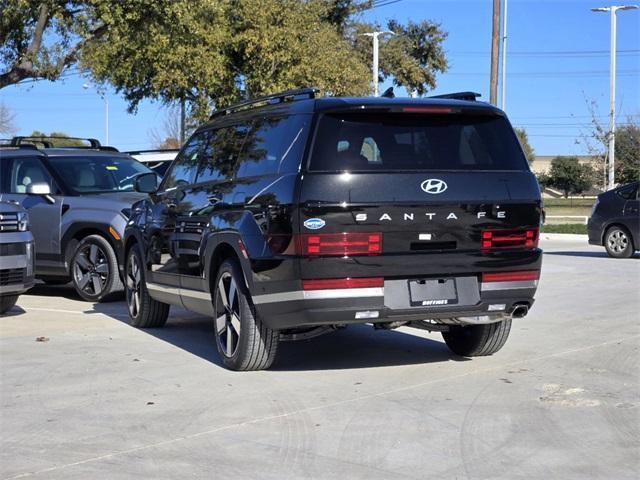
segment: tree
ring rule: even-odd
[[[0,134],[7,135],[12,135],[15,131],[15,127],[14,123],[15,115],[11,111],[4,103],[0,102]]]
[[[589,189],[592,185],[594,172],[591,166],[580,163],[577,157],[566,157],[558,156],[552,160],[550,169],[548,175],[538,178],[541,184],[561,190],[566,198],[571,194],[578,194]]]
[[[633,122],[633,118],[631,117],[627,120],[627,124],[618,128],[615,134],[615,177],[616,183],[622,184],[631,182],[640,179],[640,126]]]
[[[177,105],[172,105],[167,110],[161,129],[154,128],[149,131],[149,135],[153,148],[162,150],[167,149],[179,149],[181,145],[180,142],[180,126],[181,122],[180,113],[180,107]],[[186,127],[186,135],[187,137],[194,128],[193,122],[187,118]]]
[[[535,151],[529,142],[527,133],[524,128],[515,128],[515,132],[518,139],[523,149],[526,158],[529,164],[533,162],[535,158]]]
[[[87,146],[87,142],[77,139],[68,137],[70,136],[63,132],[52,132],[49,134],[36,130],[34,130],[28,137],[33,140],[37,142],[38,139],[47,140],[52,143],[54,147],[72,147]]]

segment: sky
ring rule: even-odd
[[[588,132],[591,117],[588,104],[594,102],[599,121],[606,126],[609,101],[609,13],[591,13],[590,8],[610,5],[607,0],[508,0],[506,111],[514,126],[525,128],[537,155],[576,155],[588,153],[583,143],[577,142]],[[365,13],[364,19],[384,24],[387,19],[420,21],[426,19],[439,23],[449,33],[444,45],[449,61],[448,72],[438,75],[434,94],[471,90],[482,94],[481,100],[489,101],[492,0],[377,0],[382,5]],[[27,135],[36,130],[47,132],[62,131],[70,135],[105,140],[105,102],[91,82],[75,73],[55,82],[44,81],[28,82],[0,90],[0,99],[15,115],[16,134]],[[640,10],[618,12],[616,106],[618,126],[628,122],[629,116],[640,121]],[[151,129],[161,129],[167,109],[159,102],[142,101],[136,114],[127,114],[125,101],[113,90],[107,90],[109,143],[122,151],[152,148]]]

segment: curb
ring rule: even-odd
[[[588,234],[572,234],[550,233],[541,233],[539,237],[543,240],[555,240],[576,241],[580,241],[584,242],[588,244]]]

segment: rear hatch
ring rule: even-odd
[[[339,112],[320,116],[308,166],[303,176],[300,194],[300,237],[301,269],[303,278],[329,278],[339,276],[380,276],[395,278],[476,272],[504,268],[522,261],[522,252],[531,251],[537,243],[537,230],[540,218],[540,193],[535,177],[530,172],[518,141],[508,121],[494,110],[477,108],[472,110],[438,108],[421,110],[414,107],[391,112]]]

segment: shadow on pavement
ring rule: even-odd
[[[605,258],[612,258],[604,251],[600,252],[584,251],[545,251],[543,255],[573,256],[578,257]],[[630,258],[640,259],[640,256],[636,254]]]
[[[50,285],[43,283],[36,283],[27,293],[30,295],[35,295],[49,297],[60,297],[72,300],[84,301],[77,293],[75,289],[71,283],[56,285]],[[105,303],[108,303],[116,301],[120,301],[124,299],[124,292],[116,292],[107,299]]]
[[[312,339],[294,342],[280,342],[277,358],[271,370],[282,371],[325,370],[381,367],[467,360],[451,353],[444,343],[398,331],[375,330],[369,325],[352,325],[347,328]],[[198,316],[179,308],[173,307],[166,327],[141,330],[150,335],[184,350],[219,366],[223,366],[216,349],[212,320],[206,317]],[[121,303],[123,311],[114,315],[114,305],[107,304],[94,304],[93,309],[128,325],[125,305]]]

